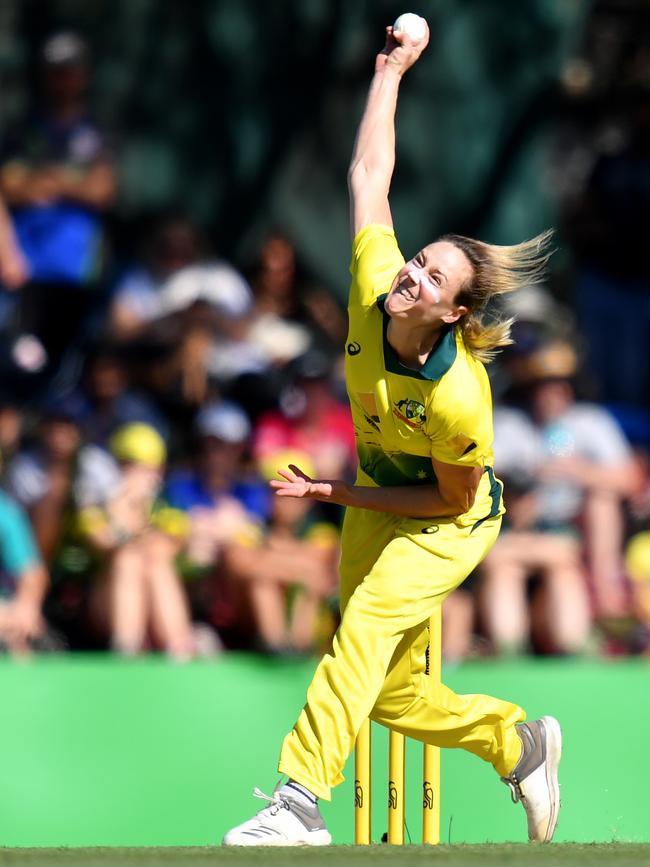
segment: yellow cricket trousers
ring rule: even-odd
[[[441,747],[464,748],[492,764],[500,775],[506,776],[518,762],[522,746],[514,725],[525,719],[525,712],[517,705],[485,695],[460,696],[425,674],[428,622],[433,610],[464,580],[488,552],[498,535],[501,518],[488,519],[474,529],[462,527],[448,519],[406,519],[378,512],[348,508],[342,534],[341,587],[342,620],[330,653],[323,657],[308,688],[307,701],[294,728],[284,739],[278,770],[305,786],[320,798],[330,800],[332,787],[343,781],[342,770],[366,716],[414,739]]]

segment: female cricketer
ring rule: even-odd
[[[525,712],[515,704],[485,695],[460,696],[424,673],[430,615],[482,560],[498,536],[502,513],[502,486],[493,473],[491,395],[484,364],[508,340],[510,321],[483,321],[481,310],[492,296],[514,290],[540,275],[548,258],[548,234],[515,246],[497,247],[456,235],[442,236],[405,262],[396,242],[388,198],[395,157],[395,112],[401,78],[425,49],[429,35],[417,43],[388,27],[386,45],[377,60],[349,171],[352,253],[346,380],[354,421],[360,465],[356,483],[311,479],[296,466],[280,471],[282,479],[271,483],[278,496],[305,497],[346,505],[340,571],[342,620],[330,653],[321,660],[308,691],[306,704],[282,748],[278,770],[287,777],[256,816],[225,834],[225,845],[327,845],[332,841],[318,809],[318,798],[330,799],[331,789],[342,781],[342,769],[364,720],[368,717],[408,736],[439,747],[464,748],[490,763],[526,809],[529,840],[551,841],[559,809],[558,767],[561,753],[561,728],[552,716],[524,723]]]

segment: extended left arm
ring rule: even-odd
[[[303,497],[405,517],[426,518],[455,517],[469,510],[473,504],[483,471],[482,467],[468,467],[452,465],[432,460],[437,480],[435,485],[400,486],[396,487],[369,487],[353,485],[337,480],[312,480],[295,465],[290,465],[289,469],[278,471],[285,481],[273,480],[270,484],[279,496]]]

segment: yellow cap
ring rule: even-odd
[[[625,554],[625,560],[626,570],[630,578],[639,582],[646,582],[650,581],[650,531],[644,531],[638,533],[631,538],[627,546]]]
[[[166,447],[162,438],[155,429],[145,423],[133,422],[120,427],[112,436],[109,442],[109,448],[116,459],[123,462],[138,463],[156,469],[160,468],[166,461]]]

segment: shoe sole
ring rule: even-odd
[[[297,841],[278,840],[268,841],[259,840],[254,842],[226,842],[225,837],[221,846],[232,848],[263,847],[319,847],[331,845],[331,837],[329,833],[327,838],[322,837],[318,840],[314,839]]]
[[[562,752],[562,737],[561,728],[558,720],[551,716],[543,716],[540,721],[544,724],[546,735],[546,779],[551,797],[551,810],[548,827],[543,842],[551,842],[558,823],[559,811],[561,805],[558,775],[558,770]]]

